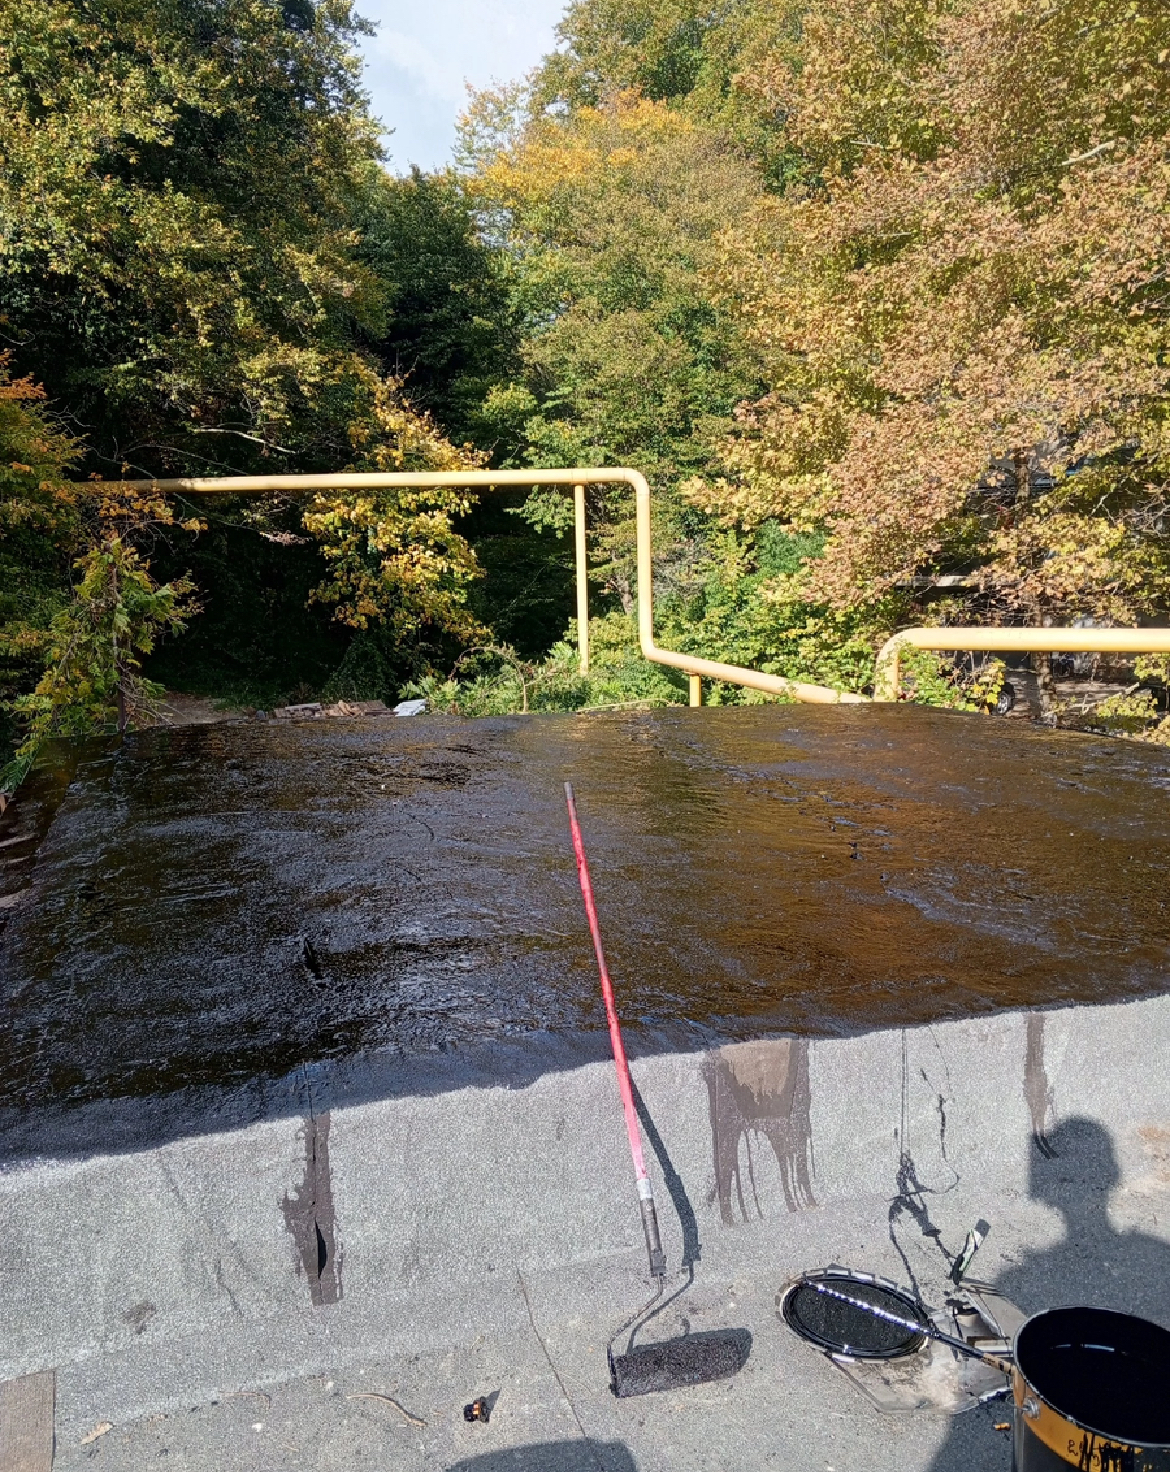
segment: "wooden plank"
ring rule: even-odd
[[[0,1384],[0,1472],[51,1472],[53,1456],[54,1432],[55,1372],[51,1370],[32,1374]]]

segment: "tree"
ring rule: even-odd
[[[683,576],[697,522],[671,494],[680,479],[710,465],[713,426],[759,383],[756,361],[733,317],[713,304],[700,276],[719,231],[756,200],[759,176],[746,158],[668,106],[630,94],[619,94],[602,106],[582,106],[565,118],[532,110],[512,141],[481,153],[466,188],[511,257],[518,309],[525,324],[520,380],[491,392],[482,410],[519,462],[535,466],[632,464],[657,482],[664,544],[683,548],[674,568]],[[603,577],[628,605],[633,567],[633,509],[619,492],[591,491],[590,520],[598,533]],[[568,514],[563,497],[538,495],[529,502],[530,515],[559,528]]]
[[[667,4],[636,0],[629,4],[613,0],[575,0],[556,29],[562,48],[546,58],[537,78],[537,96],[541,105],[560,103],[572,108],[597,106],[621,92],[636,92],[653,101],[678,101],[693,92],[708,63],[704,42],[726,22],[727,7],[717,7],[700,0],[667,0]]]
[[[40,385],[76,443],[69,459],[74,473],[104,476],[467,466],[479,458],[451,447],[431,418],[412,407],[398,378],[385,372],[370,347],[386,329],[387,289],[361,250],[362,228],[386,201],[376,133],[359,87],[360,63],[351,43],[362,27],[345,0],[0,0],[0,327],[17,371]],[[457,640],[478,627],[466,612],[464,586],[475,573],[474,557],[454,526],[468,498],[438,491],[402,497],[320,497],[311,509],[311,529],[323,543],[331,574],[318,593],[351,628],[383,619],[403,641],[426,628]],[[71,577],[87,586],[95,567],[69,568],[85,542],[53,561],[56,607],[75,606]],[[141,529],[128,524],[121,539],[119,580],[150,577]],[[79,520],[95,556],[115,556],[97,518]],[[78,659],[97,658],[96,647],[72,641]]]
[[[557,29],[560,46],[540,66],[532,87],[533,100],[539,108],[557,111],[599,106],[625,91],[669,104],[699,126],[749,155],[758,165],[766,187],[781,187],[796,158],[772,99],[758,84],[759,73],[781,57],[798,66],[808,54],[801,37],[809,8],[805,0],[720,0],[666,0],[574,0]]]
[[[484,632],[466,610],[466,585],[479,574],[470,547],[454,526],[454,517],[468,513],[475,499],[466,489],[447,487],[316,494],[303,517],[305,528],[319,538],[333,575],[313,596],[336,607],[336,616],[357,629],[366,629],[372,619],[385,622],[393,634],[403,638],[425,625],[473,640]],[[453,448],[430,422],[401,403],[394,381],[381,380],[373,400],[365,442],[355,446],[371,469],[402,471],[426,469],[455,470],[479,464],[480,456]]]
[[[818,14],[816,62],[795,74],[776,66],[757,80],[788,111],[790,132],[815,166],[804,189],[761,204],[747,227],[726,233],[723,258],[707,277],[717,298],[736,305],[768,363],[773,389],[742,410],[721,480],[691,487],[698,503],[748,525],[767,516],[828,532],[823,557],[804,566],[801,587],[839,609],[871,607],[876,627],[909,602],[912,581],[964,572],[971,589],[935,611],[936,616],[1034,622],[1091,616],[1125,624],[1166,609],[1170,589],[1165,422],[1170,90],[1170,18],[1161,6],[1117,8],[1104,0],[882,7],[836,0]],[[886,71],[875,68],[861,89],[855,59],[879,54],[892,20],[905,24]]]
[[[513,371],[519,334],[501,255],[480,238],[474,213],[455,175],[424,174],[415,167],[409,177],[398,179],[379,173],[368,194],[360,224],[359,258],[381,286],[387,311],[384,325],[368,333],[369,344],[384,373],[401,378],[412,403],[430,415],[455,444],[473,441],[487,449],[492,434],[477,411],[492,386]]]
[[[14,700],[13,709],[28,720],[25,735],[4,777],[13,787],[23,778],[44,741],[51,737],[89,734],[114,722],[123,731],[130,722],[153,714],[162,690],[141,675],[142,656],[150,653],[162,632],[182,630],[186,617],[198,607],[192,602],[193,585],[186,578],[160,586],[135,548],[107,526],[107,532],[77,563],[80,576],[71,601],[54,616],[49,629],[46,668],[33,691]],[[154,513],[169,522],[169,508],[156,507]]]
[[[11,381],[5,361],[0,360],[0,453],[7,463],[0,473],[0,568],[6,573],[0,603],[0,709],[9,720],[0,751],[0,787],[10,791],[25,775],[44,740],[51,736],[81,734],[101,725],[115,712],[119,728],[150,707],[157,692],[141,675],[141,656],[150,652],[160,631],[181,628],[186,614],[193,610],[191,583],[184,578],[160,587],[126,535],[173,522],[172,508],[157,498],[95,487],[91,495],[66,478],[82,449],[56,426],[43,408],[43,391],[29,380]],[[12,714],[24,719],[24,738],[13,754]],[[79,573],[75,588],[68,589],[69,561]]]

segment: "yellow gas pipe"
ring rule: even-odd
[[[589,670],[587,565],[585,531],[585,487],[590,484],[626,483],[634,489],[636,505],[639,643],[647,660],[684,671],[689,677],[690,705],[701,705],[704,677],[813,703],[868,703],[866,697],[660,648],[654,640],[650,488],[642,473],[625,467],[602,469],[313,474],[227,477],[188,477],[124,482],[137,490],[193,494],[253,494],[441,486],[489,489],[498,486],[564,485],[573,487],[574,505],[579,663],[582,674]],[[941,651],[986,651],[1170,653],[1170,629],[920,627],[898,631],[879,651],[874,700],[896,701],[900,678],[899,653],[904,646]]]

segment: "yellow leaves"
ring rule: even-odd
[[[11,351],[0,353],[0,403],[32,403],[43,400],[46,396],[43,387],[33,382],[29,377],[13,380],[9,376],[9,364],[11,360]]]
[[[303,516],[304,527],[317,538],[331,569],[331,579],[313,592],[317,601],[335,605],[335,618],[355,628],[366,628],[372,620],[384,622],[403,635],[416,633],[423,624],[455,634],[479,632],[464,606],[466,585],[480,573],[468,543],[455,529],[454,520],[475,503],[466,489],[441,486],[315,494]],[[400,382],[370,373],[364,379],[367,432],[361,436],[364,466],[381,469],[467,469],[482,462],[482,455],[451,446],[427,417],[416,413],[402,397]]]
[[[989,27],[989,9],[1005,25],[1004,4],[994,0],[988,9],[961,5],[938,32],[944,49],[921,75],[956,123],[955,146],[934,160],[868,150],[852,175],[818,198],[785,197],[774,206],[770,241],[754,222],[724,235],[710,281],[716,298],[738,313],[769,364],[775,391],[740,412],[724,453],[725,477],[686,488],[695,503],[746,523],[776,515],[797,526],[813,520],[833,533],[815,569],[818,594],[845,608],[897,590],[943,555],[979,569],[984,594],[1001,617],[1092,611],[1124,621],[1166,605],[1170,566],[1154,529],[1166,514],[1170,466],[1163,411],[1169,382],[1165,284],[1170,277],[1170,155],[1163,134],[1120,149],[1097,149],[1056,191],[989,189],[1005,167],[1031,171],[1076,152],[1053,123],[1054,108],[1084,106],[1075,88],[1098,85],[1102,119],[1121,87],[1114,72],[1073,73],[1057,56],[1044,56],[1050,86],[1030,113],[1019,109],[1038,96],[1033,77],[1005,101],[1004,88],[1033,57],[1019,37],[1038,21],[1032,0],[1015,7],[1011,45]],[[862,101],[882,112],[892,93],[857,82],[829,29],[827,47],[802,73],[798,87],[809,146]],[[1021,517],[1010,464],[1022,445],[1032,472],[1084,507],[1043,502]],[[857,7],[835,2],[809,21],[819,37],[832,16],[856,26]],[[1017,128],[1009,140],[988,110],[1010,111]],[[1084,17],[1099,0],[1065,0],[1064,11]],[[891,125],[880,141],[908,145],[904,124]],[[1130,468],[1135,453],[1149,469],[1137,478]]]
[[[645,169],[649,159],[694,133],[693,125],[676,110],[633,93],[620,93],[603,107],[579,107],[568,120],[544,116],[531,120],[518,142],[494,156],[469,183],[472,194],[514,208],[536,209],[545,206],[566,189],[579,190],[585,197],[603,194],[612,176],[624,176],[632,170]]]
[[[56,424],[44,407],[45,391],[28,378],[11,379],[8,354],[0,352],[0,538],[17,525],[36,529],[63,547],[71,546],[78,530],[73,505],[75,492],[67,476],[79,457],[80,446]]]

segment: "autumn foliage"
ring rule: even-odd
[[[1065,623],[1081,617],[1125,624],[1166,615],[1168,596],[1166,392],[1170,85],[1170,13],[1162,6],[1091,0],[822,0],[813,4],[736,4],[717,13],[689,0],[576,0],[561,27],[562,44],[524,96],[478,98],[469,123],[495,121],[497,150],[479,153],[474,183],[501,211],[525,279],[559,289],[557,304],[530,332],[531,390],[568,409],[564,436],[630,415],[604,384],[622,358],[646,382],[638,401],[653,402],[672,382],[687,333],[677,291],[643,288],[671,326],[639,359],[617,338],[626,308],[589,286],[586,265],[608,252],[611,282],[631,279],[624,262],[644,251],[646,214],[675,220],[655,282],[685,282],[686,299],[718,327],[721,361],[742,391],[730,406],[703,376],[672,434],[691,454],[650,459],[651,435],[633,436],[623,452],[659,475],[660,501],[674,507],[662,556],[667,586],[678,589],[676,638],[695,630],[715,653],[714,609],[728,610],[727,583],[754,591],[724,633],[763,667],[864,685],[867,663],[833,653],[877,644],[901,622]],[[608,332],[610,359],[582,392],[552,357]],[[769,577],[761,531],[803,553]],[[728,572],[727,550],[707,516],[734,538],[739,572]]]
[[[773,60],[744,81],[774,103],[805,163],[803,177],[780,197],[761,201],[749,225],[724,232],[724,257],[709,278],[712,292],[736,305],[769,365],[770,391],[740,408],[720,476],[690,489],[702,504],[745,523],[771,516],[829,532],[822,557],[803,571],[803,584],[837,608],[860,606],[941,574],[967,573],[971,587],[951,616],[995,622],[1068,622],[1079,615],[1128,624],[1167,607],[1167,269],[1170,264],[1170,15],[1161,7],[1120,7],[1097,0],[875,6],[851,2],[828,5],[807,25],[808,63],[798,74]]]
[[[599,0],[572,0],[553,54],[525,81],[472,97],[454,170],[396,180],[383,169],[353,46],[364,25],[346,0],[0,0],[0,327],[12,353],[0,372],[0,706],[52,729],[113,717],[115,692],[149,694],[138,660],[197,600],[172,547],[190,510],[82,505],[72,481],[156,474],[630,464],[653,484],[657,631],[674,647],[840,688],[867,688],[877,647],[900,624],[1165,621],[1169,608],[1170,9],[1147,0]],[[442,488],[277,502],[222,516],[283,546],[311,538],[316,570],[300,592],[378,673],[376,693],[414,677],[439,691],[482,645],[539,703],[685,699],[680,680],[640,663],[631,614],[636,582],[632,506],[620,488],[589,491],[599,679],[574,685],[570,649],[548,632],[571,608],[563,541],[572,510],[557,489],[537,490],[514,518]],[[919,698],[963,703],[944,672],[922,670]],[[475,709],[509,701],[480,670]],[[501,649],[507,621],[529,629],[527,647]]]

